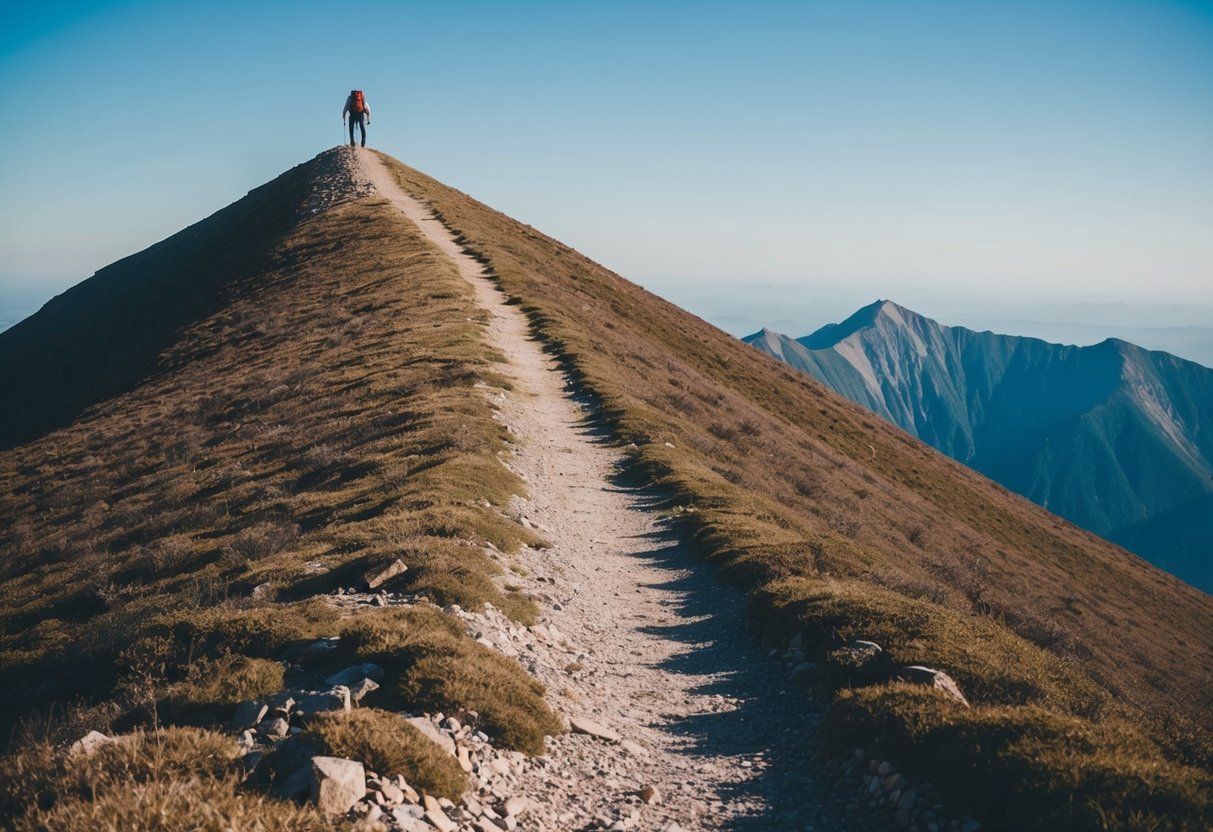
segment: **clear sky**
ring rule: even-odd
[[[376,2],[52,2],[0,9],[0,297],[46,296],[212,212],[341,139],[340,109],[349,88],[363,88],[374,112],[369,143],[561,239],[626,276],[701,312],[770,295],[770,313],[805,307],[805,331],[882,296],[940,317],[931,303],[999,304],[1059,299],[1162,303],[1213,320],[1213,2],[905,2]]]

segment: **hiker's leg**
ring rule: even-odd
[[[356,119],[351,116],[349,123],[349,134],[350,138],[349,142],[351,147],[355,145],[355,127]]]
[[[366,141],[366,125],[364,119],[359,119],[359,127],[361,139],[361,146],[365,147]]]

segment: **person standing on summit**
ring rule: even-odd
[[[366,129],[370,122],[371,113],[362,90],[352,90],[347,99],[342,113],[343,125],[349,114],[349,126],[350,146],[355,146],[355,124],[359,127],[361,134],[361,146],[366,147]]]

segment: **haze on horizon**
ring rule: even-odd
[[[125,1],[7,6],[0,14],[0,100],[11,115],[0,127],[0,328],[7,308],[31,308],[105,265],[175,232],[342,139],[339,110],[350,87],[364,88],[374,112],[369,143],[582,250],[592,258],[739,335],[756,322],[802,334],[883,296],[947,323],[977,327],[1069,317],[1074,343],[1083,324],[1111,334],[1136,328],[1213,327],[1213,43],[1213,4],[1207,2],[829,3],[391,3],[374,0],[349,8],[309,2],[175,4]]]

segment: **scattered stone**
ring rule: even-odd
[[[358,801],[366,795],[365,772],[362,763],[341,758],[320,756],[312,759],[311,799],[320,812],[333,815],[346,813]]]
[[[387,581],[405,572],[408,568],[399,558],[391,563],[376,567],[366,572],[363,576],[363,582],[367,590],[375,590]]]
[[[452,756],[456,756],[456,745],[453,739],[434,725],[427,717],[409,717],[408,721],[422,733],[437,744],[445,751]]]
[[[651,785],[647,785],[639,791],[640,799],[646,804],[653,805],[661,803],[661,795],[658,789]]]
[[[971,707],[955,681],[945,672],[922,666],[908,666],[900,669],[897,674],[898,678],[909,683],[928,686],[940,691],[966,707]]]
[[[588,718],[581,716],[572,716],[570,720],[570,725],[574,733],[584,734],[614,742],[619,742],[621,738],[616,732]]]

